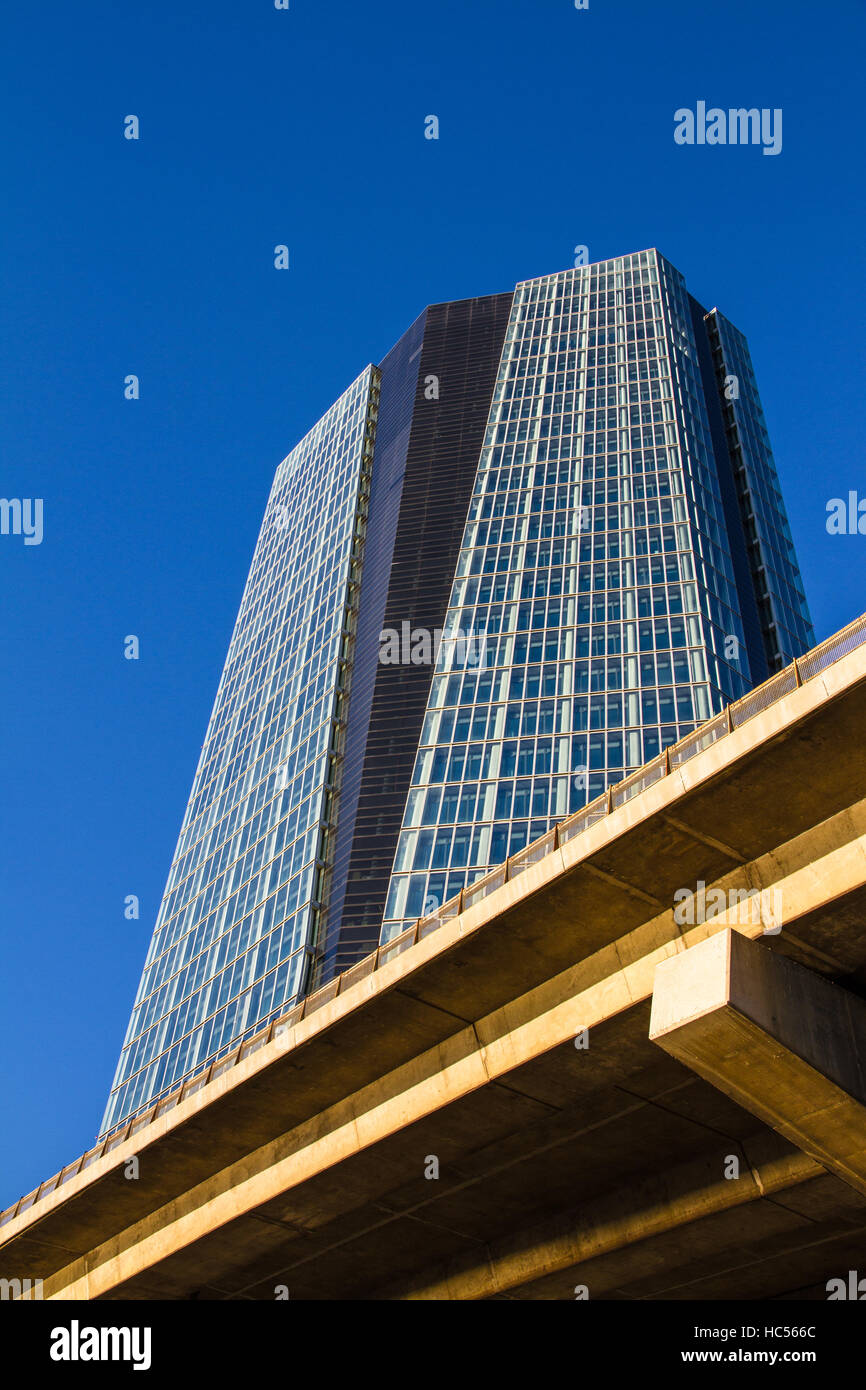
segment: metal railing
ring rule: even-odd
[[[294,1006],[289,1011],[139,1115],[131,1117],[96,1146],[0,1214],[1,1227],[57,1189],[123,1142],[308,1016],[442,926],[474,906],[509,881],[567,843],[650,786],[750,720],[866,642],[866,613],[669,747],[649,763],[615,785],[466,888],[433,913],[416,921],[412,926]]]

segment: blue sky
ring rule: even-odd
[[[0,496],[45,499],[43,544],[0,535],[2,771],[0,1208],[91,1145],[104,1106],[276,463],[369,361],[378,361],[426,303],[511,289],[516,281],[571,266],[577,243],[595,260],[655,245],[685,274],[691,292],[732,319],[748,336],[819,639],[864,609],[864,537],[826,534],[826,500],[865,487],[862,440],[864,197],[860,155],[864,5],[742,0],[707,7],[690,0],[594,0],[581,12],[568,0],[293,0],[287,13],[268,0],[151,0],[145,5],[46,3],[5,9],[0,50],[3,215],[0,219]],[[699,102],[783,109],[783,150],[675,145],[673,111]],[[140,636],[141,660],[123,660],[125,634]],[[140,376],[141,399],[123,400],[126,374]],[[140,896],[141,920],[124,920],[124,897]],[[273,248],[288,244],[292,268],[275,271]],[[139,115],[140,140],[122,138],[126,115]],[[426,115],[440,116],[440,140],[424,140]]]

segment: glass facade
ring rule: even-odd
[[[811,622],[746,339],[716,308],[705,318],[723,403],[729,453],[740,504],[741,521],[748,550],[770,672],[780,669],[815,641]]]
[[[369,366],[277,470],[103,1124],[108,1133],[252,1036],[305,993],[329,980],[538,837],[812,645],[814,639],[745,338],[725,318],[692,299],[679,272],[653,249],[521,283],[503,294],[428,306],[378,367]],[[383,662],[381,638],[403,630],[466,634],[468,644],[442,642],[436,660]]]
[[[513,296],[509,293],[430,306],[380,364],[381,386],[346,745],[340,765],[339,806],[315,965],[315,983],[324,983],[374,950],[378,943],[393,861],[433,677],[432,663],[387,664],[380,660],[380,634],[410,619],[413,630],[434,631],[444,624]]]
[[[718,387],[702,373],[690,302],[680,273],[653,250],[523,283],[515,294],[445,626],[486,638],[485,669],[446,670],[447,648],[434,678],[396,852],[381,936],[385,942],[646,761],[748,689],[763,673],[764,653],[744,626],[723,487],[732,464],[714,446],[706,396]],[[787,581],[770,574],[769,590],[802,600],[772,461],[761,456],[763,534]],[[749,459],[763,446],[758,402],[737,335],[726,324],[721,341],[743,376]],[[793,648],[802,651],[812,638],[805,619]]]
[[[338,760],[352,636],[353,598],[358,583],[378,392],[376,369],[367,368],[277,470],[103,1123],[103,1133],[228,1050],[270,1018],[277,1017],[304,986],[309,953],[316,933],[322,869],[326,854],[334,764]]]

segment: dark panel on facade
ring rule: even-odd
[[[318,942],[311,984],[313,989],[331,977],[337,949],[356,820],[378,664],[379,634],[382,630],[403,489],[426,315],[426,309],[393,347],[381,364],[380,396],[353,661],[348,704],[348,724],[340,766],[334,837],[324,907],[324,930]]]
[[[382,628],[400,629],[403,622],[435,632],[444,622],[513,295],[509,293],[437,305],[427,309],[386,602],[381,623],[368,621],[363,636],[359,628],[355,665],[365,689],[373,671],[374,686],[362,772],[352,816],[352,841],[347,873],[336,857],[326,949],[315,978],[321,984],[377,947],[392,864],[433,674],[430,665],[383,665],[378,662],[378,636]],[[375,475],[380,449],[389,450],[400,431],[398,419],[385,417],[387,358],[383,366],[382,409],[377,437]],[[365,580],[368,567],[386,566],[387,557],[365,549]],[[430,376],[438,377],[439,399],[426,399],[425,383]],[[345,768],[346,785],[357,770]],[[350,696],[350,724],[356,717]],[[343,908],[337,918],[338,892]],[[348,811],[345,801],[338,820]]]

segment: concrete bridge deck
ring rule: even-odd
[[[799,675],[753,691],[747,714],[685,760],[673,754],[613,797],[603,813],[576,820],[461,904],[343,977],[339,993],[324,991],[237,1060],[230,1058],[0,1216],[0,1278],[43,1278],[43,1296],[61,1299],[273,1299],[282,1286],[293,1299],[572,1299],[578,1294],[611,1299],[824,1298],[826,1282],[866,1263],[866,1062],[857,1045],[866,1037],[866,650],[861,619],[826,664],[806,656]],[[724,893],[726,906],[705,921],[677,921],[674,895],[701,882]]]

